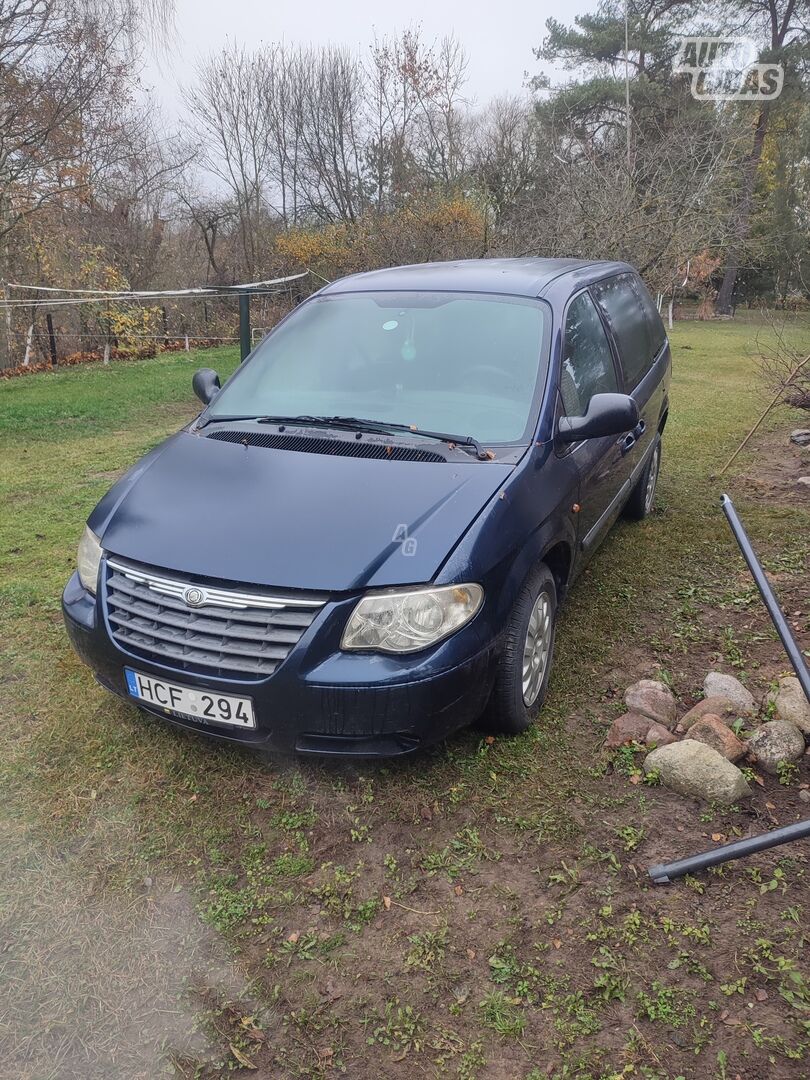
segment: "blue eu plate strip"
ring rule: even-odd
[[[124,670],[127,684],[130,695],[137,697],[140,697],[136,675],[132,670],[125,668]]]

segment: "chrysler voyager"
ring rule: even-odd
[[[641,520],[652,508],[669,405],[670,353],[661,317],[637,273],[627,264],[557,259],[492,259],[400,267],[359,274],[329,284],[281,321],[223,386],[210,368],[196,372],[192,385],[205,407],[193,422],[151,451],[117,482],[92,511],[79,547],[78,568],[63,592],[64,617],[72,643],[102,686],[146,711],[198,732],[256,746],[310,753],[376,756],[409,753],[477,720],[500,732],[518,733],[534,721],[547,691],[558,610],[576,577],[619,514]]]

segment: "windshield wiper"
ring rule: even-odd
[[[315,419],[321,424],[347,428],[351,430],[364,431],[385,434],[400,432],[440,440],[449,444],[472,448],[479,460],[490,460],[491,456],[474,437],[440,432],[424,429],[411,425],[347,416],[324,416],[315,418],[308,418],[308,423]]]
[[[433,431],[405,424],[347,416],[317,416],[305,415],[277,415],[218,417],[210,418],[207,423],[244,421],[266,424],[294,424],[343,428],[348,430],[363,431],[380,434],[402,433],[430,438],[445,442],[452,446],[468,447],[472,449],[479,460],[490,460],[494,455],[484,450],[479,441],[473,437]]]
[[[392,423],[380,422],[380,429],[402,432],[443,441],[453,446],[469,447],[473,449],[477,458],[481,460],[491,460],[491,452],[485,451],[478,440],[471,436],[452,434],[423,429],[411,425]]]
[[[215,416],[206,418],[204,426],[217,423],[231,423],[246,422],[290,424],[294,423],[309,424],[324,424],[325,417],[301,415],[292,416],[274,415],[230,415],[228,416]]]

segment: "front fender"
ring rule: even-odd
[[[571,554],[564,578],[570,580],[574,553],[577,549],[576,520],[573,505],[578,497],[579,477],[575,467],[568,457],[556,458],[551,444],[541,444],[534,447],[521,467],[491,499],[447,558],[435,579],[438,584],[468,581],[480,582],[485,588],[489,619],[493,626],[504,627],[518,592],[530,571],[555,545],[564,544]]]

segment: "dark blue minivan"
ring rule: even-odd
[[[659,314],[638,274],[628,264],[544,259],[492,259],[391,268],[352,276],[328,285],[281,321],[223,387],[208,368],[196,373],[193,387],[206,406],[196,420],[140,460],[95,506],[80,544],[77,569],[64,590],[63,609],[70,640],[104,687],[146,710],[192,730],[250,745],[309,753],[375,756],[409,753],[477,720],[496,731],[518,733],[531,723],[543,702],[551,668],[558,607],[581,568],[621,512],[641,520],[652,508],[669,405],[670,350]]]

